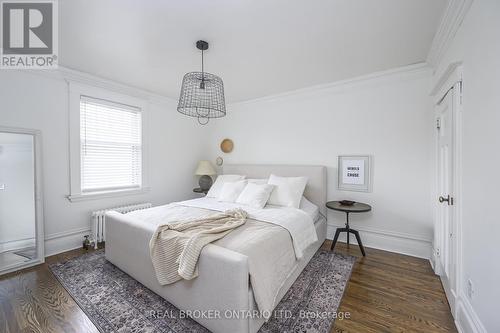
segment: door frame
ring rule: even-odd
[[[435,129],[436,113],[436,107],[451,89],[454,89],[452,114],[453,124],[452,136],[453,148],[453,192],[451,195],[454,199],[454,203],[451,207],[451,212],[455,228],[455,236],[452,244],[454,253],[454,259],[452,272],[455,285],[455,294],[446,294],[454,317],[456,316],[457,300],[463,291],[464,285],[463,277],[462,228],[462,204],[463,200],[462,189],[462,120],[463,106],[462,102],[463,90],[463,67],[461,62],[456,62],[450,64],[440,77],[434,86],[431,92],[433,99],[433,120]],[[433,164],[433,170],[434,180],[432,198],[435,222],[433,252],[431,260],[435,273],[439,275],[441,266],[438,250],[442,244],[436,244],[436,241],[442,241],[436,238],[436,226],[438,222],[438,206],[437,199],[440,194],[438,192],[438,171],[437,167],[438,145],[439,145],[437,131],[434,129],[433,141],[435,153],[435,160]]]
[[[25,268],[40,264],[45,262],[45,254],[44,249],[45,245],[44,230],[44,203],[43,199],[42,164],[42,138],[41,131],[32,129],[6,127],[0,126],[0,132],[3,132],[17,134],[24,134],[33,136],[34,169],[35,208],[35,228],[37,257],[19,264],[10,265],[5,267],[0,267],[0,275]]]

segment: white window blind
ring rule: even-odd
[[[140,188],[142,179],[142,158],[141,109],[134,107],[81,95],[80,103],[81,188],[82,192],[92,192],[133,188]]]

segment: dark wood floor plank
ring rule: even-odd
[[[389,294],[410,296],[425,300],[438,300],[446,301],[439,289],[433,290],[428,287],[426,287],[419,283],[412,284],[412,281],[399,280],[390,276],[390,274],[385,272],[378,275],[374,274],[354,271],[351,277],[351,281],[367,287],[375,287],[383,289]]]
[[[5,331],[10,332],[73,333],[88,332],[97,333],[98,331],[94,325],[49,270],[46,263],[42,265],[15,273],[11,273],[0,278],[0,314],[4,312],[7,322]],[[82,251],[73,251],[62,255],[47,259],[47,263],[58,261],[76,255],[81,255]]]
[[[402,311],[423,313],[434,318],[434,316],[441,318],[443,317],[447,318],[449,311],[447,307],[441,302],[422,302],[419,300],[411,299],[407,297],[389,295],[383,291],[372,288],[369,289],[351,282],[349,284],[349,295],[367,303],[371,303],[375,306],[387,307],[387,311]]]
[[[350,318],[338,319],[330,332],[378,333],[383,332],[457,332],[439,277],[435,276],[427,260],[370,248],[366,248],[367,257],[362,257],[358,247],[352,245],[348,247],[343,243],[337,243],[335,251],[358,257],[338,311],[350,314]],[[47,258],[46,263],[42,265],[0,277],[0,332],[11,333],[25,332],[62,333],[99,332],[96,328],[54,276],[48,268],[48,264],[63,261],[82,254],[83,250],[75,250]],[[329,250],[330,243],[328,240],[322,247]]]
[[[407,331],[430,332],[428,331],[437,332],[446,332],[450,330],[450,327],[445,326],[440,319],[437,319],[414,312],[398,311],[391,307],[382,306],[378,303],[369,303],[354,297],[347,296],[341,301],[345,304],[357,309],[357,311],[361,311],[370,318],[377,318],[383,322],[388,323],[397,323],[397,326]]]

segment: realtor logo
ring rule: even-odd
[[[22,69],[44,69],[57,67],[57,2],[53,0],[45,1],[32,1],[28,2],[18,1],[1,1],[1,7],[2,31],[1,35],[2,39],[1,59],[0,66],[3,69],[9,68]]]

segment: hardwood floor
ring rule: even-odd
[[[48,268],[48,264],[73,257],[81,254],[83,250],[77,250],[47,258],[44,264],[0,277],[0,333],[34,332],[45,333],[59,332],[63,333],[99,332],[90,320],[57,280]]]
[[[345,243],[337,243],[335,251],[357,256],[358,258],[339,308],[339,312],[350,313],[350,319],[336,320],[335,325],[331,332],[427,332],[457,332],[443,288],[439,278],[434,274],[428,260],[417,258],[365,247],[367,256],[363,257],[357,245],[352,245],[348,248]],[[327,240],[322,248],[329,249],[331,242]]]
[[[350,280],[338,311],[350,314],[349,319],[337,320],[332,332],[457,332],[440,281],[434,274],[428,261],[421,259],[374,249],[366,248],[367,257],[363,258],[357,246],[348,247],[343,243],[337,243],[336,251],[358,256],[358,260],[354,267]],[[47,258],[47,263],[39,266],[0,277],[0,333],[35,332],[45,333],[60,332],[98,332],[94,325],[55,278],[48,268],[47,264],[68,259],[81,254],[83,250],[76,250]],[[326,250],[331,245],[328,241],[323,246]]]

